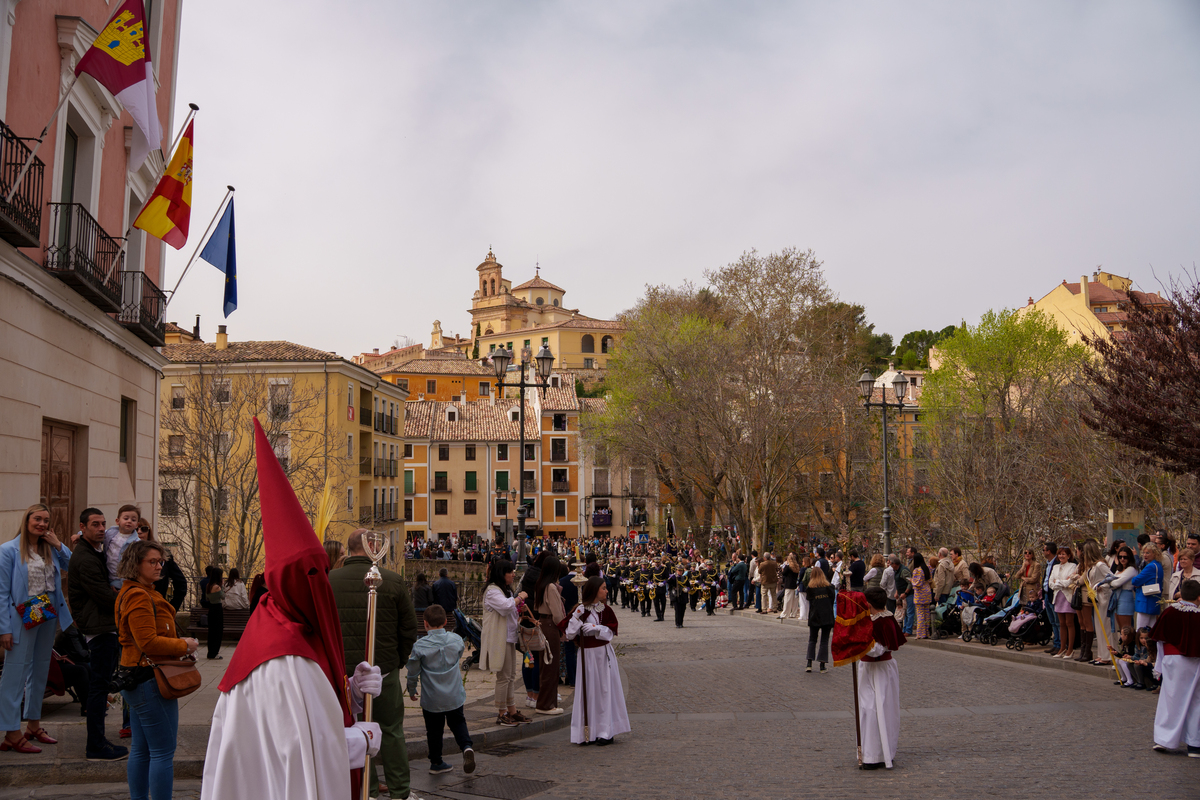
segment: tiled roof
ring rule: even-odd
[[[575,318],[556,323],[500,332],[492,334],[485,334],[483,338],[503,337],[514,336],[521,333],[543,331],[555,329],[586,329],[624,331],[625,327],[621,322],[609,320],[601,320],[580,315]]]
[[[439,401],[422,401],[406,403],[405,438],[429,439],[436,442],[462,441],[466,442],[481,441],[516,442],[520,438],[519,423],[509,419],[509,411],[517,407],[516,401],[497,400],[494,406],[490,401],[472,401],[464,403],[454,403]],[[528,441],[537,441],[540,436],[538,414],[527,401],[525,413],[525,436]],[[456,420],[452,422],[447,419],[447,410],[452,407],[456,410]]]
[[[171,322],[165,322],[165,333],[171,333],[182,334],[189,337],[193,336],[193,331],[180,327],[177,323]],[[197,339],[197,341],[203,341],[198,339]]]
[[[1128,320],[1128,315],[1125,311],[1115,312],[1111,311],[1109,312],[1094,312],[1095,317],[1103,324],[1124,323]]]
[[[477,361],[467,359],[447,358],[433,358],[429,359],[415,359],[393,367],[380,374],[458,375],[495,377],[493,369],[482,365]]]
[[[580,412],[591,413],[602,413],[606,410],[607,404],[607,400],[603,398],[592,398],[582,397],[577,400]]]
[[[1117,304],[1127,303],[1131,294],[1144,304],[1151,305],[1166,304],[1166,300],[1156,293],[1150,293],[1132,290],[1128,293],[1114,290],[1102,283],[1094,281],[1088,281],[1088,287],[1089,299],[1092,305]],[[1067,289],[1074,295],[1078,295],[1080,291],[1080,282],[1069,283],[1063,282]]]
[[[919,407],[922,393],[922,387],[915,386],[910,382],[907,396],[905,400],[906,407]],[[896,400],[895,390],[887,387],[884,392],[886,402],[894,404]],[[874,387],[872,393],[870,400],[874,403],[880,402],[879,393],[879,387]]]
[[[541,404],[544,411],[575,411],[579,408],[574,379],[572,375],[560,375],[560,386],[541,390]]]
[[[250,341],[236,342],[230,341],[224,350],[217,350],[215,343],[193,342],[164,345],[162,354],[171,361],[179,363],[227,363],[268,361],[273,362],[309,362],[344,361],[337,354],[283,341]]]
[[[540,288],[549,289],[565,293],[565,290],[543,279],[539,275],[534,278],[511,289],[512,292],[525,289],[536,289]]]

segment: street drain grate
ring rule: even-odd
[[[488,748],[484,752],[488,755],[498,757],[502,757],[525,751],[529,749],[527,746],[513,743],[504,743]]]
[[[500,800],[521,800],[544,791],[554,786],[554,782],[533,780],[511,776],[485,776],[464,781],[452,787],[455,792]]]

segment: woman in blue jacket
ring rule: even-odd
[[[1136,616],[1136,630],[1146,627],[1153,627],[1160,612],[1160,601],[1166,588],[1164,584],[1165,573],[1161,560],[1161,552],[1157,546],[1148,543],[1143,546],[1141,553],[1144,563],[1142,570],[1131,582],[1135,590],[1134,605]],[[1157,586],[1157,590],[1147,594],[1143,588],[1148,586],[1152,587]]]
[[[0,676],[0,725],[6,732],[0,751],[14,750],[23,753],[40,753],[41,749],[31,744],[31,739],[46,744],[57,744],[40,725],[41,710],[56,630],[55,615],[64,631],[73,623],[62,588],[62,574],[67,568],[71,552],[50,529],[50,511],[45,505],[30,506],[23,516],[16,538],[0,546],[0,647],[7,651],[3,672]],[[20,729],[22,698],[28,726],[23,736]]]

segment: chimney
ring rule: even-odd
[[[1034,298],[1030,297],[1028,299],[1028,305],[1032,306],[1033,305],[1035,304]]]
[[[1089,285],[1089,280],[1086,275],[1082,275],[1080,279],[1080,291],[1084,306],[1089,309],[1091,308]]]
[[[228,346],[228,340],[226,328],[226,325],[219,325],[216,337],[215,345],[217,350],[225,350]]]
[[[195,341],[201,341],[200,332],[200,316],[201,315],[197,314],[195,324],[193,330],[193,337]]]
[[[379,348],[373,348],[373,353],[374,355],[378,355],[379,353]]]

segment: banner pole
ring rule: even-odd
[[[173,298],[184,278],[201,251],[209,235],[223,212],[235,190],[233,186],[228,185],[226,194],[219,205],[209,224],[197,245],[175,286],[170,292],[162,308],[162,319],[158,320],[160,324],[165,320],[165,310]]]

